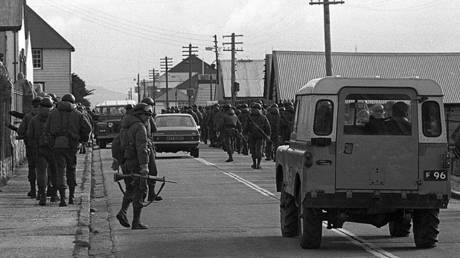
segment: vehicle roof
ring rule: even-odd
[[[315,94],[332,94],[336,95],[343,87],[384,87],[407,88],[414,88],[417,92],[418,95],[428,95],[441,96],[443,95],[441,87],[434,81],[429,79],[407,78],[390,79],[384,78],[350,78],[336,76],[332,77],[327,77],[314,79],[310,81],[304,86],[297,91],[296,95]]]
[[[155,116],[155,118],[158,117],[175,116],[188,116],[192,118],[193,118],[190,114],[186,113],[167,113],[165,114],[159,114]]]
[[[134,100],[107,100],[103,102],[96,105],[95,107],[108,106],[125,106],[129,104],[136,105],[136,101]]]

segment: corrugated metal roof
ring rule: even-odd
[[[400,78],[417,77],[423,79],[431,79],[437,82],[443,90],[445,103],[460,103],[460,53],[346,53],[336,52],[332,54],[332,67],[333,75],[340,75],[346,77],[372,77],[379,76],[382,78]],[[325,76],[325,58],[323,52],[278,51],[273,51],[273,67],[276,78],[274,84],[281,100],[294,98],[295,92],[312,79]]]
[[[44,20],[34,11],[30,7],[26,5],[25,12],[25,21],[27,29],[30,32],[32,40],[32,48],[53,49],[68,49],[71,51],[75,51],[74,47],[57,32]]]
[[[235,79],[240,85],[240,90],[237,94],[237,97],[264,97],[264,68],[265,60],[238,60],[236,63],[236,70]],[[221,73],[224,92],[224,97],[231,97],[231,60],[221,60],[219,64],[220,64]]]

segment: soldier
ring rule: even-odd
[[[239,120],[243,126],[247,123],[250,112],[247,104],[243,104],[241,107],[241,112],[239,116],[238,115]],[[248,155],[248,144],[247,137],[244,137],[242,134],[240,138],[241,142],[240,143],[241,147],[241,151],[243,155]]]
[[[89,135],[91,131],[91,127],[90,123],[83,114],[76,110],[75,105],[75,97],[71,94],[65,94],[60,102],[57,103],[57,108],[51,112],[46,123],[46,133],[51,135],[51,144],[56,161],[56,170],[57,177],[56,182],[60,197],[60,207],[67,206],[66,202],[65,191],[66,190],[65,179],[69,188],[69,204],[73,204],[74,200],[74,194],[76,183],[76,166],[77,161],[76,156],[79,143],[88,141]]]
[[[263,141],[268,138],[271,133],[270,125],[268,120],[261,112],[263,107],[258,103],[254,103],[251,107],[251,113],[244,128],[245,135],[248,135],[248,139],[250,151],[252,155],[253,164],[250,166],[254,169],[261,169],[260,164],[262,155],[263,147]]]
[[[50,144],[50,136],[45,134],[45,129],[46,121],[53,107],[53,103],[50,98],[45,97],[41,101],[38,115],[33,117],[29,125],[27,132],[27,138],[30,139],[31,145],[37,157],[36,164],[36,169],[39,201],[39,205],[43,206],[46,205],[46,196],[47,178],[49,178],[52,186],[56,186],[56,166],[55,161]],[[53,198],[56,194],[55,189],[54,187],[51,194]]]
[[[30,185],[30,190],[26,195],[32,198],[37,198],[36,189],[36,157],[35,153],[36,153],[31,145],[31,140],[27,136],[28,127],[30,122],[35,115],[37,115],[42,97],[37,97],[32,100],[32,110],[25,114],[19,127],[17,139],[23,139],[25,144],[26,150],[26,155],[28,162],[28,178]]]
[[[155,160],[156,157],[156,153],[154,147],[153,140],[153,136],[154,134],[157,130],[155,122],[153,115],[148,118],[147,129],[148,138],[149,140],[150,155],[149,159],[152,161],[149,164],[149,173],[150,175],[157,176],[158,172]],[[156,181],[149,181],[149,200],[161,201],[162,197],[158,195],[151,195],[155,193],[154,191]],[[152,110],[155,105],[154,101],[151,97],[146,97],[140,102],[146,104],[150,106]]]
[[[223,106],[224,114],[222,121],[222,124],[220,128],[220,131],[223,138],[224,150],[228,153],[228,158],[226,162],[233,162],[233,156],[236,136],[240,134],[241,130],[241,124],[233,109],[228,103]]]
[[[266,142],[266,147],[265,152],[266,156],[266,160],[271,160],[275,158],[274,155],[278,146],[279,131],[280,123],[280,115],[277,104],[273,104],[267,111],[267,118],[269,122],[271,127],[271,132],[270,139],[271,140]]]
[[[155,162],[149,158],[153,155],[150,155],[151,149],[149,145],[148,132],[147,126],[149,119],[153,114],[152,108],[148,105],[144,103],[139,103],[134,108],[133,113],[127,115],[123,122],[122,130],[125,135],[121,134],[121,145],[124,150],[124,154],[125,160],[122,165],[126,174],[131,174],[149,175],[150,163]],[[122,206],[116,217],[122,226],[130,227],[126,214],[127,209],[130,203],[133,202],[133,218],[131,228],[135,230],[138,229],[147,229],[148,227],[140,222],[140,217],[147,191],[147,184],[146,179],[136,178],[130,178],[125,180],[126,186],[126,191],[123,199]]]

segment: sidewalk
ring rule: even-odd
[[[86,154],[77,154],[77,187],[75,191],[75,204],[64,207],[59,207],[57,202],[51,204],[47,198],[47,206],[39,206],[37,200],[28,197],[29,185],[27,178],[27,164],[17,168],[7,185],[0,187],[0,257],[88,257],[89,237],[89,226],[90,220],[89,215],[91,176],[91,167],[92,151],[89,147]]]

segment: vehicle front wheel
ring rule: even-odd
[[[438,227],[440,222],[438,217],[439,215],[439,209],[424,209],[422,210],[415,210],[413,216],[413,227],[414,241],[417,248],[431,248],[436,246],[437,238],[439,232]]]
[[[300,204],[298,210],[299,232],[299,238],[300,246],[305,249],[316,249],[320,247],[322,238],[322,213],[321,209],[311,208],[304,207],[300,200]]]
[[[298,223],[297,219],[298,217],[297,212],[298,214],[297,208],[295,202],[295,198],[291,195],[285,192],[284,188],[281,192],[280,205],[280,218],[281,232],[283,237],[291,237],[298,236]]]
[[[199,148],[195,148],[190,151],[190,155],[195,158],[198,158],[199,156]]]

